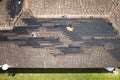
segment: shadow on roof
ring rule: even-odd
[[[6,72],[11,73],[107,73],[108,71],[103,68],[45,68],[47,69],[43,68],[12,68],[10,69]],[[4,73],[5,71],[0,70],[0,73]]]

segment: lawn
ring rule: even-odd
[[[0,80],[120,80],[120,70],[116,70],[116,72],[114,73],[17,73],[13,78],[12,76],[8,76],[8,74],[6,73],[0,73]]]

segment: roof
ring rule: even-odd
[[[13,30],[9,31],[1,31],[0,34],[4,35],[2,37],[1,35],[0,52],[0,64],[2,64],[6,63],[11,66],[17,68],[102,68],[111,66],[114,67],[119,67],[120,65],[120,58],[119,60],[120,54],[120,37],[117,36],[117,34],[109,23],[106,23],[105,20],[98,18],[90,18],[66,19],[63,18],[59,19],[41,19],[28,18],[22,20],[29,26],[16,26]],[[73,28],[73,31],[68,31],[66,28],[70,23]],[[46,24],[47,26],[44,25]]]
[[[120,36],[117,28],[119,28],[119,12],[117,12],[119,8],[118,1],[120,0],[89,0],[89,2],[86,1],[88,0],[56,0],[25,0],[23,3],[23,0],[9,0],[10,2],[5,1],[7,0],[2,0],[2,2],[0,2],[3,6],[0,5],[0,19],[4,20],[5,22],[8,18],[8,16],[15,19],[15,24],[13,29],[9,30],[4,30],[0,31],[0,65],[7,64],[14,68],[95,68],[116,67],[120,67]],[[113,26],[109,21],[109,20],[105,18],[106,15],[111,18],[113,23],[117,24],[117,27]],[[85,17],[90,16],[86,18],[83,18],[83,14]],[[112,14],[109,12],[113,11],[113,13]],[[20,11],[23,9],[23,12]],[[3,16],[1,16],[2,13]],[[116,16],[113,15],[115,14]],[[1,24],[0,27],[1,29]]]
[[[0,3],[0,30],[11,30],[14,26],[13,27],[14,18],[16,21],[16,16],[17,18],[22,9],[23,0],[1,0]],[[19,2],[19,1],[21,1],[20,5]]]
[[[87,16],[101,16],[99,15],[104,16],[109,15],[110,12],[115,8],[118,3],[119,0],[101,0],[103,1],[99,0],[88,0],[90,1],[86,0],[38,0],[40,1],[36,0],[26,0],[26,8],[31,10],[34,17],[38,18],[42,18],[46,17],[47,18],[60,17],[64,15],[66,15],[70,17]]]
[[[8,0],[4,0],[0,1],[0,25],[4,25],[8,22],[7,21],[9,15],[6,13],[8,12],[6,7],[7,1]]]

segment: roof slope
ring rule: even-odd
[[[3,34],[0,38],[1,43],[0,44],[0,64],[2,64],[6,63],[13,67],[24,68],[75,68],[102,68],[110,66],[119,67],[120,65],[120,38],[114,30],[109,23],[107,23],[102,19],[44,19],[24,18],[23,21],[29,26],[16,26],[13,30],[9,31],[1,31],[0,34]],[[67,30],[65,26],[69,26],[70,23],[73,27],[74,29],[72,32]]]
[[[111,14],[111,18],[113,19],[113,23],[116,18],[114,14],[119,16],[119,12],[117,14],[116,11],[119,11],[119,7],[117,2],[120,0],[64,0],[26,0],[21,4],[19,6],[19,0],[8,0],[10,1],[8,4],[7,0],[2,0],[0,7],[0,19],[2,24],[6,26],[6,22],[9,23],[8,19],[10,18],[14,18],[16,20],[12,30],[4,30],[0,31],[0,63],[1,65],[6,63],[13,67],[22,68],[101,68],[113,66],[116,67],[120,67],[120,37],[119,33],[114,30],[111,24],[112,23],[109,23],[107,19],[95,18],[80,18],[84,15],[90,16],[105,17],[106,14],[109,18],[109,14]],[[20,10],[23,9],[23,12],[19,14]],[[66,18],[70,16],[74,17],[74,18]],[[11,7],[11,4],[15,4],[13,5]],[[109,12],[113,11],[113,13]],[[0,28],[2,27],[0,24]],[[116,20],[119,21],[119,19]],[[76,19],[75,16],[77,17]],[[42,18],[39,17],[44,17]],[[70,30],[67,29],[72,29]]]
[[[119,0],[101,0],[103,1],[99,0],[38,0],[40,1],[36,0],[26,0],[27,8],[31,10],[35,18],[36,17],[46,17],[46,16],[50,17],[50,14],[53,18],[55,15],[59,17],[59,16],[64,15],[68,15],[69,17],[69,15],[73,16],[77,15],[77,16],[81,15],[79,16],[84,15],[82,16],[86,15],[87,16],[92,15],[96,16],[95,15],[103,16],[102,15],[106,16],[104,15],[109,15],[110,11],[114,9],[118,3]]]

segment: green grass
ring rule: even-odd
[[[120,70],[116,70],[116,73],[19,73],[14,76],[15,77],[9,76],[9,78],[7,73],[0,73],[0,80],[120,80]]]

